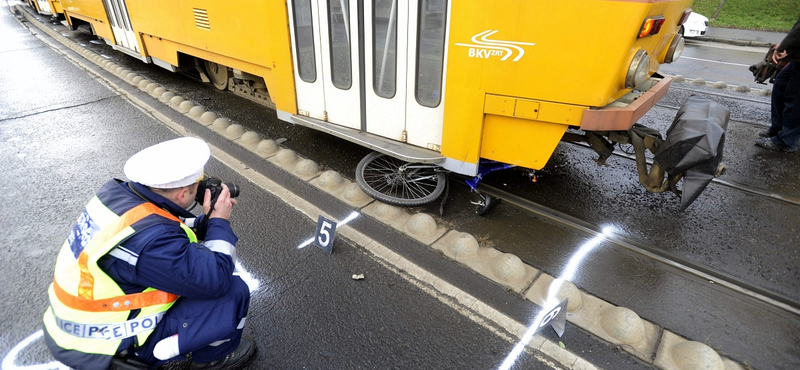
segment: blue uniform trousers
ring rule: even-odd
[[[178,333],[180,353],[185,354],[191,352],[193,360],[202,363],[206,363],[224,357],[238,347],[249,306],[250,296],[249,288],[243,280],[237,276],[232,281],[231,288],[226,294],[214,299],[193,299],[181,297],[176,302],[166,313],[164,317],[142,347],[136,350],[136,356],[151,365],[159,365],[164,362],[159,360],[153,356],[153,350],[156,344],[163,339]]]
[[[800,93],[800,71],[796,70],[796,63],[793,62],[784,67],[776,77],[773,84],[772,101],[771,125],[768,132],[771,136],[772,141],[777,145],[788,148],[797,149],[800,136],[800,107],[797,106]]]

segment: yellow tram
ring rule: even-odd
[[[671,80],[655,74],[661,64],[677,60],[684,47],[679,28],[690,12],[691,0],[508,0],[497,2],[477,0],[273,0],[228,2],[204,0],[70,0],[63,3],[66,20],[72,26],[88,22],[94,33],[121,52],[172,71],[195,69],[218,89],[229,90],[275,107],[279,119],[320,130],[376,150],[359,164],[355,178],[368,194],[388,203],[413,206],[430,202],[441,194],[447,171],[479,177],[486,162],[541,170],[569,128],[616,141],[614,133],[625,132],[667,93]]]
[[[26,3],[32,8],[36,10],[39,14],[46,15],[50,15],[55,18],[63,14],[63,8],[61,4],[61,0],[25,0]]]

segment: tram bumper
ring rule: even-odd
[[[726,130],[730,116],[730,112],[726,107],[703,97],[692,95],[679,109],[672,124],[668,130],[665,140],[660,144],[655,154],[654,162],[669,175],[669,185],[672,190],[677,192],[675,185],[682,177],[684,181],[681,196],[681,210],[686,209],[702,192],[706,187],[720,172]]]

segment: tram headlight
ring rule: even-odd
[[[685,46],[685,40],[683,36],[677,33],[673,38],[672,42],[671,42],[666,54],[665,58],[664,63],[671,63],[678,59],[682,54],[684,50]]]
[[[625,87],[632,89],[645,81],[649,78],[649,72],[651,60],[646,51],[640,49],[636,53],[629,67],[625,82]]]

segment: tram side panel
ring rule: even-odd
[[[52,11],[54,16],[63,15],[64,12],[62,4],[60,0],[48,0],[48,2]]]
[[[578,1],[556,2],[518,0],[505,2],[503,6],[483,1],[452,1],[452,17],[447,71],[442,154],[469,165],[483,158],[540,170],[547,162],[568,126],[582,126],[587,109],[602,108],[631,91],[626,85],[627,72],[638,50],[644,50],[651,56],[647,76],[656,71],[677,31],[679,21],[684,11],[690,7],[692,0],[678,0],[655,3],[647,1]],[[647,16],[666,18],[659,33],[648,37],[636,38]],[[627,130],[635,121],[631,115],[627,122],[615,122],[615,129]]]
[[[234,2],[142,0],[128,3],[128,9],[134,29],[141,38],[145,55],[178,67],[180,53],[212,62],[261,77],[265,80],[270,96],[279,110],[296,113],[295,97],[289,39],[287,8],[285,1],[256,1]]]
[[[108,19],[104,5],[101,0],[72,0],[62,4],[66,20],[70,27],[77,27],[77,20],[88,23],[92,28],[92,32],[97,36],[109,40],[114,40],[114,35],[110,25]]]

